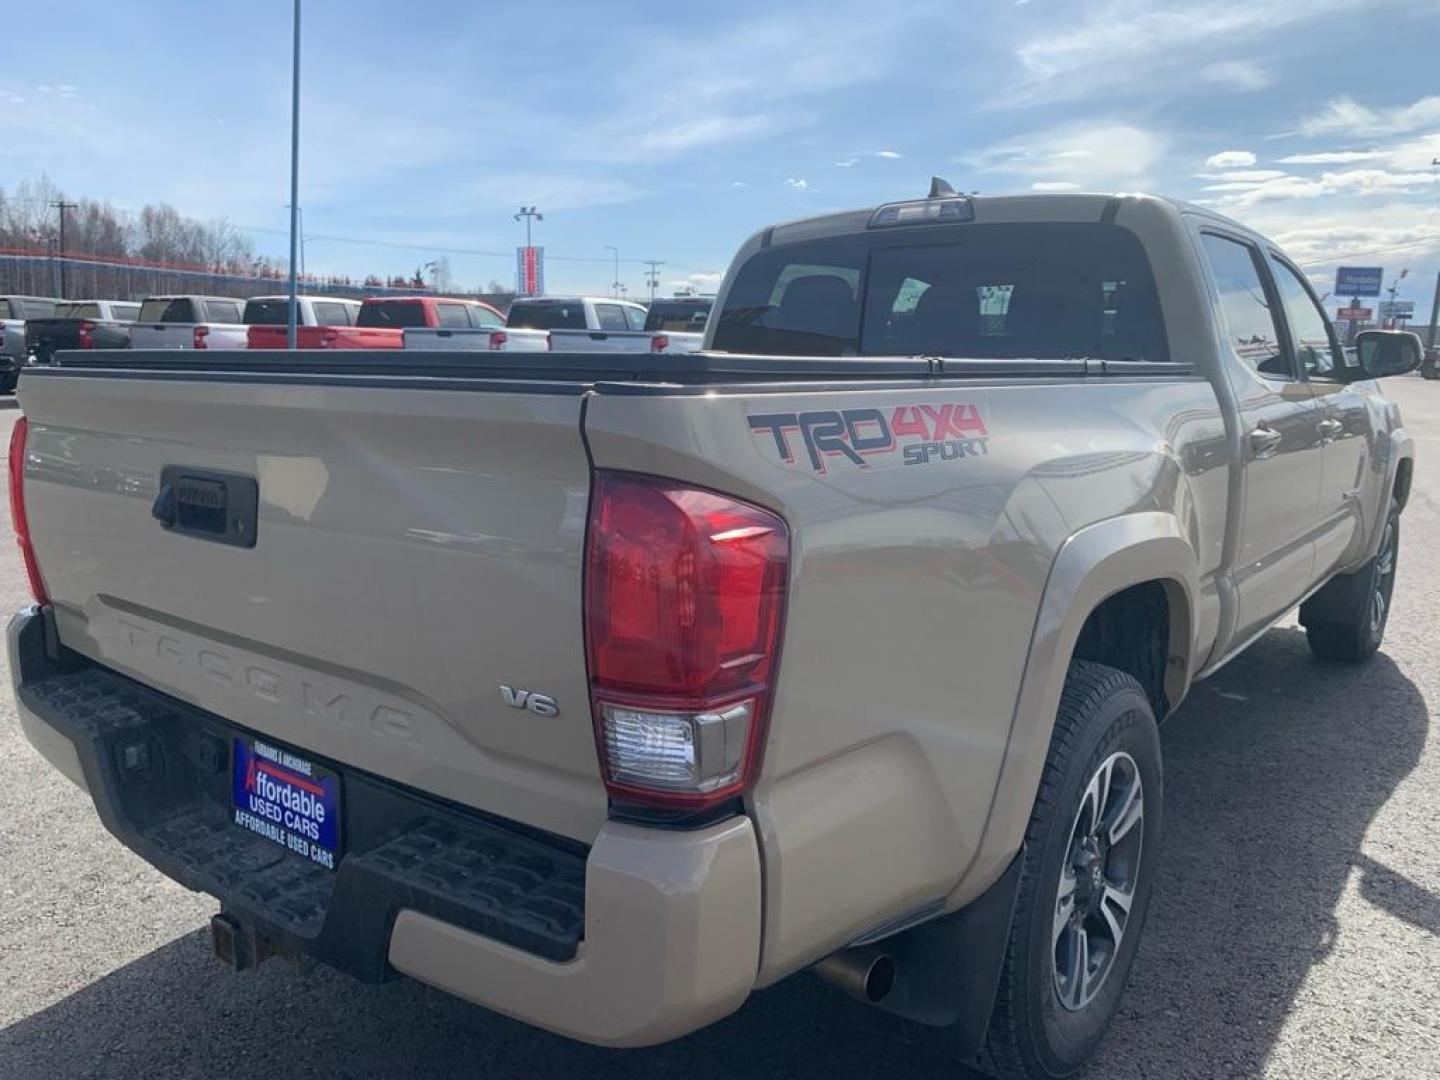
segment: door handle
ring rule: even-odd
[[[1255,459],[1271,457],[1279,448],[1283,439],[1282,433],[1273,429],[1263,426],[1252,430],[1249,434],[1249,439]]]
[[[1344,430],[1343,423],[1332,418],[1327,418],[1319,423],[1317,427],[1323,444],[1333,442]]]

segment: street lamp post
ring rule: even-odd
[[[290,218],[287,331],[287,348],[294,350],[297,346],[298,300],[297,263],[299,232],[298,173],[300,65],[301,31],[301,0],[294,0],[293,13],[292,98],[291,164],[290,173]]]

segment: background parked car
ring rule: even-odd
[[[53,298],[15,295],[0,295],[0,393],[12,392],[26,355],[25,334],[25,320],[32,318],[46,318],[53,314],[55,305],[61,301]]]
[[[30,318],[25,321],[24,340],[28,361],[36,363],[48,363],[55,351],[75,349],[114,349],[130,347],[130,327],[138,315],[141,306],[138,301],[96,300],[62,301],[55,305],[53,316],[46,318]]]
[[[242,301],[236,298],[193,295],[148,296],[142,303],[137,320],[131,327],[131,347],[139,349],[242,349],[248,346],[247,330],[242,321]]]
[[[362,306],[360,300],[320,296],[297,296],[297,347],[338,349],[353,348],[399,348],[402,341],[393,330],[356,327]],[[249,327],[247,334],[248,347],[252,349],[284,349],[288,343],[288,296],[268,296],[252,298],[245,303],[244,320]]]
[[[653,334],[651,351],[673,353],[698,351],[713,302],[713,297],[672,297],[657,299],[651,302],[643,329]]]
[[[506,322],[507,328],[549,330],[551,351],[588,351],[649,352],[652,346],[651,335],[644,330],[647,312],[644,306],[633,302],[606,298],[605,297],[530,297],[517,299],[512,303]]]

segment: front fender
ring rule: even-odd
[[[1110,519],[1084,528],[1064,542],[1051,567],[1041,599],[995,795],[977,855],[950,898],[952,907],[968,902],[1001,874],[1024,840],[1043,769],[1070,659],[1087,616],[1105,599],[1133,585],[1155,580],[1164,583],[1169,601],[1170,629],[1165,686],[1171,706],[1177,705],[1189,687],[1197,655],[1196,629],[1200,587],[1197,555],[1178,517],[1165,512],[1144,512]]]

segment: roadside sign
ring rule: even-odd
[[[516,292],[520,296],[533,296],[542,295],[544,291],[543,260],[543,247],[528,247],[522,246],[517,248]]]
[[[1383,276],[1383,267],[1350,267],[1342,266],[1337,268],[1334,291],[1336,296],[1352,298],[1367,297],[1379,297],[1381,289]]]
[[[1409,320],[1414,317],[1414,300],[1398,300],[1394,301],[1382,301],[1379,305],[1380,316],[1385,319]]]
[[[1373,309],[1365,307],[1347,307],[1338,309],[1337,314],[1338,319],[1354,321],[1368,321],[1373,315]]]

